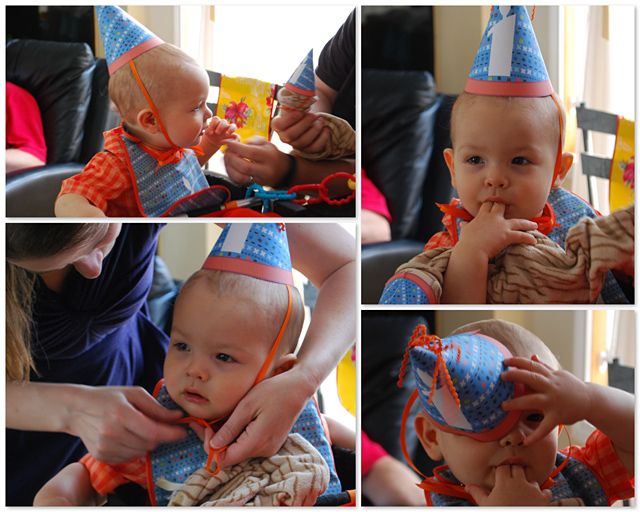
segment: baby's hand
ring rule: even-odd
[[[585,418],[591,406],[591,397],[587,384],[565,370],[555,370],[542,362],[535,355],[530,359],[519,357],[506,358],[504,364],[512,368],[502,374],[502,379],[506,381],[523,383],[529,390],[529,394],[516,398],[504,401],[501,407],[507,411],[514,410],[539,411],[544,414],[540,425],[524,440],[524,445],[529,445],[540,440],[560,424],[572,424]]]
[[[232,123],[230,124],[224,119],[214,116],[205,130],[203,135],[202,142],[215,147],[215,146],[219,147],[231,140],[237,140],[239,136],[235,135],[236,125]]]
[[[536,482],[530,482],[526,480],[524,468],[516,465],[503,465],[497,467],[495,473],[495,486],[490,492],[478,485],[468,485],[464,488],[473,498],[479,506],[547,506],[551,504],[552,495],[550,490],[541,490]]]
[[[535,238],[529,231],[537,229],[537,223],[524,219],[505,219],[504,215],[506,206],[502,203],[484,202],[481,206],[475,218],[471,221],[463,225],[460,237],[460,244],[475,252],[480,251],[489,259],[494,257],[505,248],[513,244],[527,244],[534,245],[536,242]]]

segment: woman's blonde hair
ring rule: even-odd
[[[40,258],[55,255],[63,251],[81,244],[100,230],[104,230],[107,224],[77,224],[69,223],[59,224],[51,223],[25,224],[11,223],[6,225],[6,375],[6,379],[12,381],[28,381],[31,371],[36,371],[31,351],[32,327],[32,308],[36,278],[36,274],[21,267],[17,264],[21,259]]]

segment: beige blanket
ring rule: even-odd
[[[498,254],[489,268],[487,294],[487,303],[516,304],[567,303],[595,303],[602,289],[606,272],[613,269],[621,269],[628,273],[633,273],[634,248],[634,206],[606,216],[593,219],[585,217],[568,231],[564,250],[544,235],[534,231],[537,245],[511,245]],[[438,248],[424,252],[398,268],[396,273],[408,272],[422,279],[432,290],[436,300],[440,299],[451,248]]]
[[[309,506],[314,504],[319,496],[326,490],[329,480],[329,470],[325,461],[315,448],[299,434],[291,434],[277,454],[268,458],[254,458],[222,470],[214,477],[204,468],[193,473],[171,498],[168,506]]]

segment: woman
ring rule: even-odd
[[[86,449],[102,460],[119,463],[144,453],[161,442],[172,441],[184,435],[183,429],[169,424],[181,415],[159,408],[148,392],[160,376],[167,338],[148,318],[145,302],[150,287],[159,226],[155,224],[7,224],[7,428],[7,505],[30,505],[37,490],[64,465],[79,458]],[[355,242],[338,225],[293,225],[288,226],[293,264],[320,289],[314,316],[300,351],[299,371],[257,385],[243,400],[213,440],[217,445],[231,443],[222,462],[226,466],[248,457],[273,454],[281,444],[302,407],[355,338]],[[33,318],[33,335],[25,334],[29,318]],[[26,298],[35,291],[30,310]],[[34,362],[29,373],[29,354]]]

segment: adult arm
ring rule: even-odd
[[[290,167],[291,158],[295,158],[297,168],[286,186],[305,184],[318,183],[328,175],[338,172],[354,173],[355,163],[353,159],[325,161],[313,161],[298,157],[291,156],[278,150],[275,145],[260,137],[249,138],[246,143],[230,142],[224,156],[225,167],[230,178],[235,182],[241,184],[249,183],[252,177],[259,184],[278,187],[287,174]],[[336,195],[344,195],[350,193],[345,180],[339,180],[337,187],[329,190]]]
[[[119,463],[141,456],[161,443],[178,440],[184,437],[185,431],[182,427],[165,424],[183,416],[179,411],[171,411],[163,407],[141,387],[96,387],[68,384],[59,384],[28,382],[24,383],[6,382],[6,426],[13,429],[30,431],[63,432],[79,437],[93,456],[105,462]]]
[[[354,238],[336,224],[287,224],[293,266],[303,273],[319,290],[313,316],[298,356],[298,363],[291,370],[263,381],[250,391],[238,405],[231,416],[216,434],[212,442],[214,448],[229,445],[221,461],[226,467],[250,457],[273,455],[283,443],[292,425],[307,401],[316,391],[354,341],[356,324],[356,299],[355,280],[356,270]]]
[[[45,162],[30,153],[17,148],[6,148],[6,172],[8,173],[18,170],[31,168],[45,165]]]

